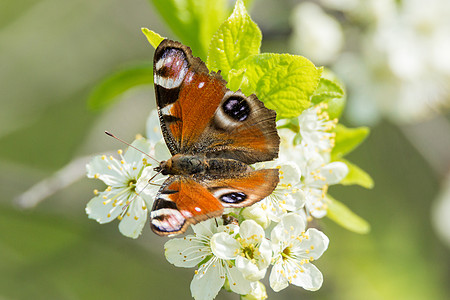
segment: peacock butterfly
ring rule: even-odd
[[[161,162],[154,170],[169,176],[158,192],[151,213],[151,228],[157,235],[172,235],[184,232],[190,224],[194,224],[212,217],[222,216],[224,208],[231,207],[237,208],[248,206],[270,195],[279,182],[279,174],[277,169],[267,169],[255,170],[248,165],[258,162],[272,160],[278,156],[280,140],[276,128],[276,113],[268,108],[253,94],[247,97],[239,90],[234,92],[226,88],[227,83],[219,73],[210,72],[202,60],[193,56],[190,48],[178,42],[166,39],[158,46],[154,55],[154,83],[160,123],[165,141],[172,156],[169,160]]]

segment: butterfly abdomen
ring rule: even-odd
[[[206,158],[205,156],[176,154],[172,158],[165,162],[162,162],[160,167],[163,175],[194,175],[198,174],[217,175],[243,173],[253,170],[247,164],[233,159],[217,158]]]

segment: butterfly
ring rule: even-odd
[[[193,56],[190,48],[178,42],[166,39],[160,43],[155,52],[153,68],[156,99],[160,123],[164,139],[172,157],[166,161],[162,161],[154,170],[168,176],[158,192],[150,216],[151,229],[158,235],[172,235],[183,233],[190,224],[195,224],[209,218],[221,216],[225,208],[238,208],[248,206],[270,195],[279,182],[279,173],[277,169],[267,169],[255,170],[249,165],[259,162],[271,160],[278,156],[280,139],[276,129],[276,113],[268,108],[253,94],[247,97],[239,90],[234,92],[226,88],[227,83],[219,73],[210,72],[202,60]]]

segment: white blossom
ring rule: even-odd
[[[86,211],[90,219],[94,219],[101,224],[110,222],[117,218],[120,220],[119,229],[122,234],[129,237],[136,238],[140,235],[141,231],[147,220],[148,208],[151,204],[143,196],[136,193],[136,187],[143,171],[149,164],[145,155],[135,149],[129,148],[123,156],[121,149],[118,151],[119,159],[109,156],[104,155],[95,157],[86,165],[88,178],[96,178],[101,180],[109,186],[102,192],[94,191],[95,197],[87,204]],[[151,144],[143,138],[134,141],[131,145],[145,152],[150,152]]]
[[[243,295],[247,294],[251,292],[251,281],[245,279],[242,273],[231,262],[239,252],[240,244],[235,238],[239,231],[239,227],[233,224],[216,226],[216,219],[210,219],[192,226],[195,233],[194,235],[189,235],[183,238],[176,238],[172,239],[165,244],[165,253],[167,260],[176,266],[189,268],[194,267],[201,263],[193,278],[191,285],[191,292],[193,297],[197,300],[213,299],[218,293],[224,284],[226,279],[228,280],[230,289],[234,292]],[[217,223],[222,224],[221,219]]]
[[[301,171],[296,163],[278,160],[277,161],[258,163],[253,166],[257,169],[274,168],[279,169],[279,177],[280,181],[275,189],[269,196],[249,207],[244,209],[242,213],[245,217],[253,219],[266,229],[271,221],[279,222],[282,216],[289,212],[296,211],[302,208],[305,203],[305,196],[303,192],[299,187],[301,175]]]
[[[331,151],[335,144],[335,133],[330,131],[336,127],[337,119],[330,120],[328,114],[325,110],[329,105],[322,103],[312,107],[303,111],[301,115],[298,117],[300,133],[302,139],[301,144],[305,147],[310,147],[317,152],[331,152]]]
[[[252,290],[249,294],[241,296],[241,300],[264,300],[268,298],[268,296],[264,284],[259,281],[256,281],[251,283]]]
[[[342,162],[329,162],[322,156],[317,153],[309,152],[307,159],[301,167],[302,171],[302,183],[301,187],[305,194],[306,199],[305,208],[314,218],[320,218],[326,215],[328,206],[325,198],[329,185],[337,184],[348,175],[348,168],[346,164]]]
[[[314,291],[321,287],[323,280],[322,274],[311,262],[319,258],[327,248],[330,240],[321,232],[313,228],[309,229],[305,232],[305,222],[302,217],[296,214],[287,214],[281,221],[272,231],[271,236],[271,240],[273,247],[273,266],[269,279],[271,288],[277,292],[285,288],[290,284],[302,287],[307,290]]]
[[[252,220],[244,220],[240,225],[238,241],[240,243],[236,253],[235,262],[236,267],[240,270],[244,277],[249,280],[254,281],[264,278],[267,269],[270,264],[272,256],[272,251],[270,243],[265,237],[265,233],[262,227]]]

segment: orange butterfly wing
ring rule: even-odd
[[[151,227],[153,231],[159,235],[165,235],[178,234],[184,232],[189,224],[194,224],[212,217],[217,217],[222,215],[224,207],[243,207],[248,206],[268,196],[276,186],[278,182],[278,170],[272,169],[265,169],[236,175],[232,178],[224,178],[206,179],[205,177],[173,176],[166,180],[159,192],[156,198],[151,214]]]
[[[233,92],[226,88],[226,83],[219,74],[214,72],[210,74],[205,64],[198,58],[192,56],[191,49],[177,42],[165,40],[156,49],[154,61],[154,76],[156,97],[163,135],[172,154],[183,153],[195,154],[204,153],[208,156],[216,156],[237,159],[248,164],[260,161],[270,160],[277,157],[278,153],[279,141],[275,123],[276,115],[274,111],[267,109],[261,101],[254,95],[247,97],[239,91]]]

